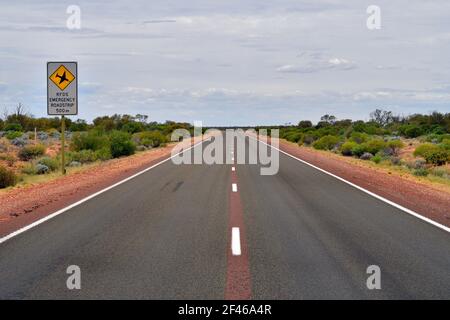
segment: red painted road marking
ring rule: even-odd
[[[229,195],[230,199],[229,214],[228,239],[227,254],[227,274],[225,294],[225,299],[230,300],[240,300],[251,299],[251,283],[246,236],[243,215],[243,211],[239,191],[233,193],[230,187],[229,190]],[[240,243],[241,255],[233,255],[232,248],[232,228],[239,228]],[[238,184],[237,171],[231,171],[231,183]]]

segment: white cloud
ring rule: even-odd
[[[182,2],[136,0],[132,7],[119,0],[104,6],[97,0],[79,0],[77,4],[82,8],[82,30],[73,32],[66,29],[66,6],[55,0],[2,3],[0,14],[0,55],[3,61],[0,73],[0,106],[23,102],[37,115],[45,115],[45,62],[52,60],[75,60],[79,61],[80,117],[92,118],[104,112],[130,113],[143,109],[148,111],[153,119],[162,120],[171,118],[180,120],[187,115],[224,123],[262,121],[283,123],[298,120],[291,117],[319,117],[322,112],[361,117],[380,105],[400,105],[406,112],[431,109],[448,110],[448,89],[444,85],[450,82],[450,50],[448,13],[450,9],[450,2],[445,0],[426,1],[410,0],[405,11],[405,2],[379,0],[383,13],[382,30],[370,31],[365,28],[366,12],[359,0],[338,1],[334,0],[283,0],[272,2],[230,0],[224,1],[197,0],[189,6]],[[18,71],[27,71],[25,80]]]

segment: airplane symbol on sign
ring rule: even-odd
[[[56,78],[60,78],[59,84],[63,83],[64,81],[68,81],[68,79],[66,77],[66,73],[65,70],[62,76],[57,74],[55,77]]]

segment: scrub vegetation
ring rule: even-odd
[[[66,117],[66,146],[65,163],[68,168],[81,166],[96,162],[127,156],[154,148],[162,147],[169,141],[171,132],[176,129],[182,128],[194,132],[191,124],[168,121],[164,123],[148,122],[148,116],[139,114],[135,115],[117,115],[96,117],[91,123],[81,119],[73,120]],[[10,187],[30,176],[57,173],[61,166],[61,118],[36,118],[25,112],[23,106],[19,104],[11,114],[5,111],[0,121],[0,188]]]
[[[372,162],[380,166],[386,166],[399,168],[416,176],[432,176],[448,182],[450,178],[450,113],[444,114],[437,112],[433,112],[429,114],[415,114],[408,116],[398,116],[389,111],[378,109],[371,113],[369,121],[353,121],[349,119],[339,120],[334,115],[324,115],[318,123],[314,125],[311,121],[303,120],[296,125],[276,127],[264,127],[267,129],[276,128],[280,129],[280,138],[298,144],[298,145],[331,152],[347,157],[352,157]]]

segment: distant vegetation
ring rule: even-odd
[[[76,167],[88,163],[131,155],[138,151],[142,151],[166,145],[170,138],[170,134],[176,129],[186,129],[193,134],[193,127],[188,123],[181,123],[170,121],[164,123],[150,122],[147,115],[138,114],[134,116],[116,114],[112,116],[104,116],[95,118],[91,123],[81,119],[73,120],[66,118],[66,135],[68,148],[65,159],[66,165],[70,167]],[[11,114],[6,110],[0,120],[0,188],[12,186],[25,175],[32,175],[49,173],[58,170],[61,164],[59,148],[60,148],[60,137],[61,119],[57,117],[51,118],[36,118],[26,112],[20,103]]]
[[[430,173],[450,179],[450,174],[448,167],[441,169],[434,168],[444,166],[450,162],[450,113],[443,114],[438,112],[434,112],[428,115],[416,114],[404,117],[395,115],[391,112],[378,109],[371,113],[369,121],[353,121],[349,119],[339,120],[334,115],[324,115],[315,126],[310,120],[302,120],[296,125],[276,127],[266,127],[267,129],[280,128],[280,138],[305,146],[309,146],[319,150],[326,150],[346,156],[351,156],[366,160],[371,160],[376,163],[381,163],[405,167],[411,170],[416,175],[426,176]],[[399,152],[407,146],[414,149],[411,155],[414,160],[399,157]]]

